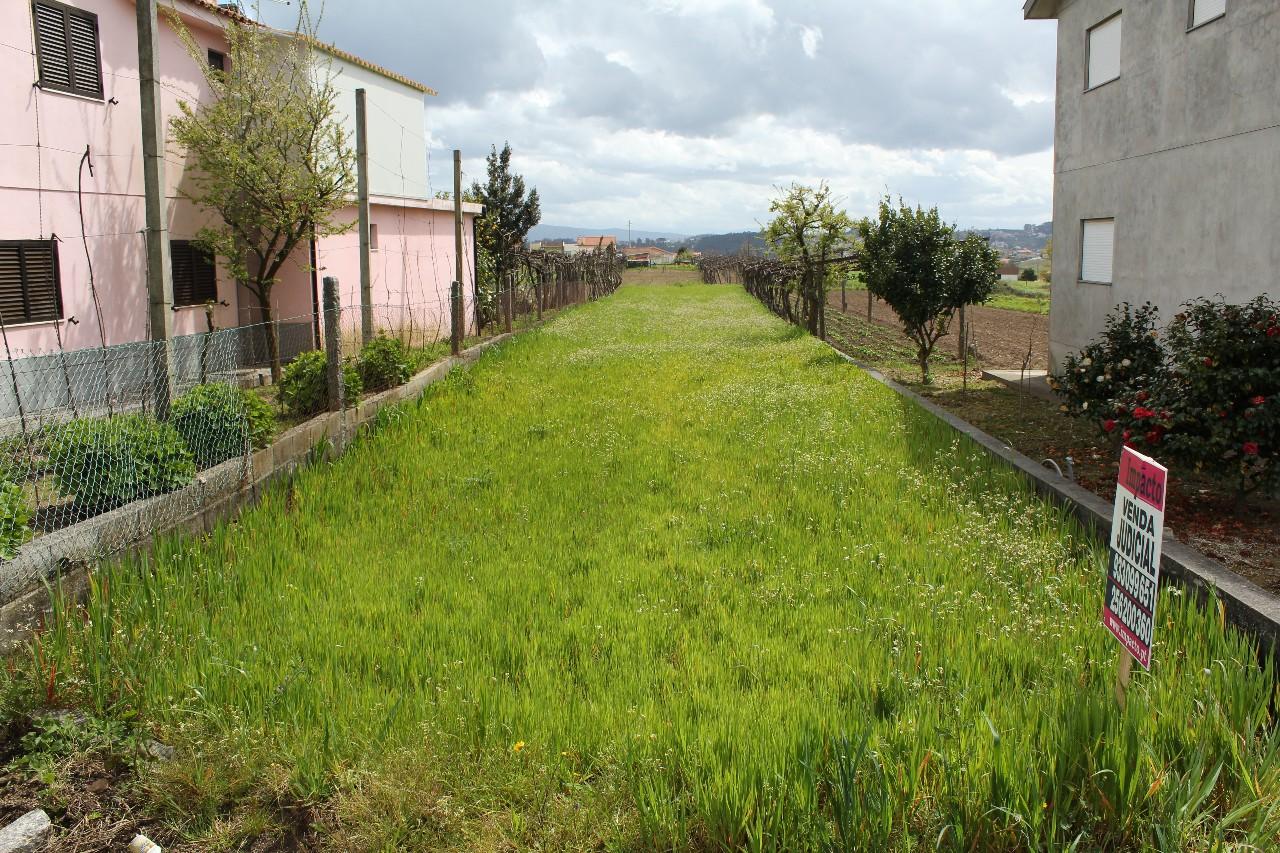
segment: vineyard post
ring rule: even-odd
[[[328,407],[330,411],[342,411],[344,407],[344,392],[341,368],[340,319],[340,309],[337,277],[326,276],[323,281],[323,306],[326,359],[326,376]]]
[[[463,304],[462,290],[464,278],[463,246],[462,171],[461,151],[456,148],[453,153],[454,165],[455,271],[455,285],[453,289],[451,303],[451,351],[454,356],[460,354],[463,337]],[[480,272],[476,269],[477,283]]]

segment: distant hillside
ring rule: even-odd
[[[686,243],[692,250],[699,251],[705,254],[728,255],[734,255],[740,253],[745,247],[748,252],[761,253],[765,250],[766,245],[759,235],[759,231],[745,231],[719,234],[700,235],[691,239]]]
[[[629,230],[625,227],[619,228],[579,227],[539,224],[532,229],[527,237],[528,241],[572,239],[582,236],[612,235],[620,242],[626,242]],[[637,229],[631,229],[631,240],[636,241],[653,241],[664,239],[675,242],[682,242],[689,239],[687,235],[670,232],[648,231]]]
[[[1020,229],[969,229],[958,232],[959,237],[972,232],[988,239],[994,248],[1010,251],[1022,248],[1028,249],[1037,253],[1041,252],[1052,235],[1052,221],[1037,225],[1029,224]]]

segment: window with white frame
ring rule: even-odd
[[[1080,278],[1084,282],[1104,284],[1111,284],[1113,280],[1113,268],[1115,219],[1094,219],[1082,221],[1082,244]]]
[[[1226,15],[1227,0],[1191,0],[1190,28],[1195,28]]]
[[[1122,14],[1117,14],[1090,29],[1087,38],[1087,75],[1086,88],[1090,90],[1120,77],[1121,67]]]

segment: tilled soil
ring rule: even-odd
[[[970,340],[983,366],[996,369],[1048,369],[1048,316],[983,306],[972,306],[966,310],[966,321],[970,328]],[[872,321],[901,331],[901,325],[891,308],[877,298],[873,301]],[[867,294],[863,291],[849,291],[847,295],[847,313],[866,319]],[[938,349],[953,352],[958,349],[957,323],[953,323],[953,329],[937,343]],[[841,309],[841,296],[838,289],[829,294],[828,306]]]

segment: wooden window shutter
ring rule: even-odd
[[[212,258],[209,254],[191,241],[175,240],[170,243],[174,302],[175,306],[181,307],[196,306],[217,300],[216,267]]]
[[[32,4],[40,87],[45,89],[98,98],[103,96],[100,48],[97,16],[89,12],[49,0],[39,0]]]
[[[62,315],[57,248],[55,241],[0,241],[0,315],[6,325],[58,320]]]

